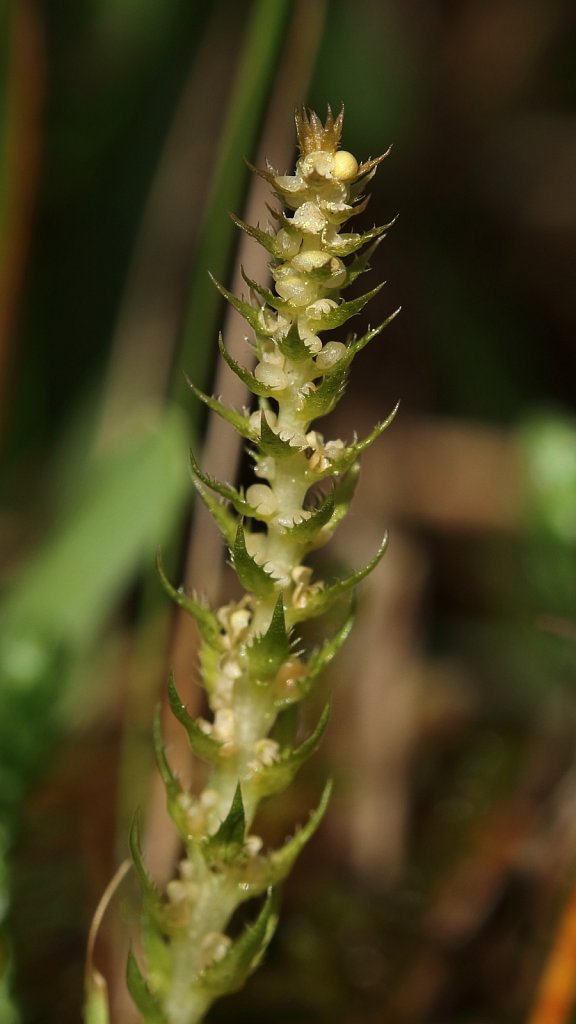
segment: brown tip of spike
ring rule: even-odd
[[[319,151],[334,152],[338,149],[342,132],[344,109],[344,105],[335,119],[328,104],[326,120],[323,124],[316,112],[312,110],[307,111],[305,107],[297,108],[295,112],[295,120],[298,143],[302,156]]]

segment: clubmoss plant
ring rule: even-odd
[[[182,703],[172,678],[167,689],[172,711],[186,731],[193,753],[209,765],[207,785],[198,796],[186,791],[172,772],[157,723],[155,736],[158,763],[166,789],[170,815],[183,841],[183,855],[176,875],[161,896],[147,875],[142,859],[137,824],[131,834],[131,852],[143,888],[142,968],[131,954],[127,973],[130,991],[146,1023],[197,1024],[215,999],[238,988],[259,963],[273,932],[277,916],[277,889],[321,820],[329,800],[329,783],[309,821],[280,848],[267,852],[252,825],[261,800],[285,791],[304,761],[316,750],[329,718],[327,705],[309,737],[297,741],[297,706],[307,698],[350,631],[352,590],[383,557],[386,540],[366,566],[331,584],[316,579],[304,559],[329,539],[348,510],[359,472],[358,457],[383,432],[391,416],[362,441],[327,440],[311,425],[334,408],[343,393],[353,359],[386,325],[341,341],[331,334],[360,312],[380,288],[344,302],[340,294],[365,270],[388,225],[359,233],[342,233],[342,225],[365,209],[368,199],[362,193],[384,156],[359,164],[352,154],[339,149],[343,115],[334,118],[329,109],[325,125],[313,111],[295,114],[300,155],[294,175],[280,175],[270,167],[256,172],[266,179],[289,213],[270,211],[275,225],[267,230],[235,222],[270,253],[273,292],[246,277],[253,302],[244,301],[215,284],[251,327],[257,362],[253,373],[235,363],[220,340],[222,357],[258,399],[257,411],[234,411],[191,385],[197,397],[238,431],[249,444],[257,480],[244,491],[210,478],[192,458],[193,481],[227,543],[243,596],[216,611],[197,598],[172,587],[160,566],[163,581],[174,600],[196,620],[200,636],[200,673],[211,717],[193,720]],[[343,604],[340,628],[320,646],[307,653],[297,631],[300,623],[325,614],[337,601]],[[259,896],[264,899],[251,924],[233,939],[229,933],[231,918],[240,905]]]

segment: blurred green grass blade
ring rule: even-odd
[[[172,388],[176,402],[190,410],[190,393],[182,372],[182,368],[200,387],[206,387],[210,368],[215,351],[215,333],[221,298],[208,280],[208,270],[219,279],[225,279],[235,229],[229,217],[229,211],[238,211],[241,204],[247,173],[244,160],[253,150],[276,68],[293,0],[256,0],[247,30],[220,145],[217,163],[213,176],[198,247],[182,341]]]
[[[73,510],[28,565],[3,608],[4,627],[0,634],[0,667],[15,669],[19,658],[25,663],[29,660],[25,650],[18,651],[19,637],[39,636],[67,649],[78,650],[95,637],[134,572],[153,557],[153,553],[170,531],[178,517],[189,489],[186,466],[187,428],[182,416],[172,413],[87,470],[86,483]]]

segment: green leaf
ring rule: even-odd
[[[231,859],[243,852],[246,832],[246,823],[243,799],[240,783],[238,782],[229,812],[218,828],[217,832],[208,839],[205,844],[205,849],[210,859],[227,860]]]
[[[373,240],[381,238],[394,222],[393,221],[383,226],[377,227],[363,233],[345,233],[339,234],[328,242],[323,242],[323,249],[331,255],[341,257],[345,257],[357,251]]]
[[[134,816],[129,835],[129,848],[136,873],[142,890],[144,903],[151,916],[156,918],[160,910],[160,899],[158,891],[144,864],[141,847],[140,816],[138,810]]]
[[[289,318],[292,313],[292,307],[286,303],[286,301],[247,276],[242,267],[241,269],[242,277],[246,283],[254,293],[262,298],[266,304],[275,310],[282,313]]]
[[[360,467],[358,463],[354,463],[348,472],[339,475],[336,479],[333,495],[334,505],[334,510],[333,515],[329,524],[332,532],[347,514],[356,489],[360,474]]]
[[[320,480],[329,476],[338,477],[351,471],[361,454],[377,440],[393,421],[399,408],[398,402],[388,417],[382,422],[377,424],[367,437],[348,446],[342,451],[337,460],[332,463],[326,470],[316,474],[317,479]]]
[[[270,889],[265,902],[255,922],[246,928],[240,938],[235,941],[222,959],[208,966],[201,974],[199,981],[214,997],[238,990],[259,964],[275,930],[278,917],[276,892]]]
[[[192,750],[197,757],[211,764],[219,764],[221,757],[221,744],[203,731],[195,720],[190,716],[177,691],[172,672],[168,680],[168,695],[170,707],[174,715],[186,731]]]
[[[162,924],[157,922],[151,914],[143,912],[141,922],[141,930],[142,948],[152,986],[159,996],[164,994],[168,989],[172,973],[172,957],[170,947],[164,936]]]
[[[330,492],[316,509],[313,510],[309,518],[305,519],[301,522],[286,528],[286,535],[291,539],[299,543],[307,544],[315,539],[322,528],[330,521],[334,511],[334,492]]]
[[[388,543],[388,535],[386,534],[376,554],[365,567],[340,580],[320,590],[309,595],[307,602],[303,608],[294,608],[290,610],[290,616],[291,622],[301,621],[324,614],[341,596],[353,588],[367,576],[377,565],[385,553]]]
[[[197,398],[207,406],[210,410],[214,412],[227,422],[242,436],[249,440],[253,441],[257,441],[257,436],[249,422],[249,414],[241,413],[225,405],[217,399],[206,394],[196,387],[190,379],[186,377],[189,386]]]
[[[268,597],[276,591],[277,583],[269,573],[269,572],[256,562],[248,552],[246,546],[243,524],[239,523],[234,545],[232,552],[233,565],[240,582],[246,591],[251,591],[260,597]]]
[[[193,482],[196,490],[203,503],[210,513],[228,546],[232,546],[236,532],[238,520],[228,507],[229,498],[222,501],[205,485],[200,477],[197,474],[193,476]]]
[[[268,857],[268,865],[270,884],[275,885],[283,881],[290,872],[297,858],[304,847],[309,841],[318,828],[326,812],[330,800],[332,789],[332,781],[328,781],[322,794],[318,807],[314,810],[306,824],[278,850],[272,852]]]
[[[301,766],[317,749],[327,726],[330,715],[330,703],[328,702],[325,706],[318,723],[312,734],[298,747],[283,753],[279,761],[262,769],[250,782],[258,794],[259,798],[270,796],[283,791],[290,785]]]
[[[213,275],[209,274],[213,283],[222,295],[229,303],[249,324],[256,333],[263,333],[259,316],[259,310],[243,300],[241,300],[219,283]]]
[[[280,667],[290,654],[290,646],[288,636],[286,631],[283,598],[280,593],[268,629],[264,634],[255,638],[251,645],[246,649],[252,678],[263,680],[275,675]]]
[[[349,636],[353,626],[355,614],[353,607],[349,614],[334,635],[319,648],[313,652],[308,662],[308,670],[301,682],[304,691],[303,696],[307,694],[323,672],[332,661]]]
[[[284,258],[285,254],[282,248],[278,243],[275,235],[246,223],[232,213],[231,212],[230,216],[236,226],[258,242],[261,245],[274,257],[279,260]]]
[[[363,273],[370,269],[369,263],[371,258],[381,242],[383,237],[379,237],[367,248],[365,252],[355,258],[346,268],[346,278],[345,282],[342,286],[342,290],[350,285]]]
[[[19,574],[1,608],[0,617],[9,637],[16,637],[20,631],[28,637],[34,636],[37,644],[76,653],[82,651],[100,634],[103,624],[133,576],[149,559],[179,519],[186,499],[187,483],[181,456],[186,442],[187,430],[183,416],[172,414],[97,460],[87,460],[75,495],[70,495],[66,504],[69,511]],[[2,677],[9,675],[2,664]]]
[[[398,307],[384,322],[377,327],[368,331],[365,335],[358,339],[354,339],[349,343],[347,353],[342,357],[348,367],[351,364],[356,355],[385,328],[392,322],[401,311],[401,307]]]
[[[360,313],[365,306],[382,288],[384,284],[381,284],[369,292],[355,299],[340,303],[337,307],[331,309],[326,313],[315,319],[309,319],[308,322],[310,327],[315,333],[336,328],[347,322],[352,317]]]
[[[301,416],[305,420],[310,421],[328,414],[332,411],[344,393],[348,374],[348,369],[344,358],[333,372],[324,376],[318,387],[307,395],[302,404]]]
[[[169,1024],[167,1019],[145,980],[131,949],[128,956],[126,979],[129,991],[138,1009],[142,1014],[145,1024]]]
[[[275,342],[281,353],[294,362],[300,362],[311,359],[311,353],[300,336],[297,323],[293,322],[284,338],[276,337]]]
[[[253,394],[262,397],[274,397],[279,393],[278,390],[262,383],[252,373],[241,366],[236,361],[230,354],[225,346],[221,334],[218,339],[219,347],[222,356],[230,368]]]
[[[158,769],[167,793],[169,807],[176,809],[178,807],[177,800],[183,791],[179,781],[173,772],[166,756],[162,733],[160,709],[158,709],[154,719],[153,736],[156,759]],[[183,827],[183,818],[180,822]],[[177,821],[177,827],[181,830]],[[184,828],[184,832],[188,831]]]
[[[157,568],[163,587],[176,604],[193,617],[197,623],[203,638],[212,643],[219,638],[221,628],[217,618],[210,608],[200,603],[171,584],[166,575],[163,566],[160,553],[157,553]]]
[[[271,455],[276,458],[292,457],[300,451],[305,450],[292,446],[290,442],[281,438],[270,425],[266,416],[265,410],[261,411],[261,426],[259,442],[259,447],[265,455]]]
[[[227,501],[231,503],[235,509],[239,514],[254,517],[256,516],[256,511],[244,498],[241,492],[232,486],[220,481],[201,470],[192,452],[190,452],[190,465],[194,483],[198,481],[218,494]],[[198,493],[202,496],[201,488]]]
[[[276,698],[275,707],[279,709],[288,708],[302,700],[308,695],[322,673],[331,662],[350,634],[354,621],[354,610],[352,610],[334,635],[319,648],[313,652],[308,661],[306,675],[298,680],[296,692],[288,697]]]

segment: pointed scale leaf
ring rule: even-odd
[[[240,582],[246,591],[250,591],[261,597],[270,597],[276,589],[276,582],[266,569],[257,563],[247,551],[243,524],[239,523],[234,545],[232,552],[233,565]]]
[[[230,354],[225,346],[221,334],[218,341],[221,354],[226,363],[252,393],[261,397],[274,397],[279,393],[279,389],[264,384],[255,377],[252,373],[241,366]],[[262,333],[261,328],[258,333]]]
[[[280,667],[287,659],[290,653],[290,645],[285,623],[283,596],[279,595],[268,629],[263,635],[257,636],[247,650],[247,654],[250,670],[250,674],[253,679],[264,680],[276,674]]]
[[[340,475],[336,479],[333,493],[334,511],[329,525],[332,533],[346,515],[348,511],[356,490],[360,474],[360,464],[354,463],[348,472]]]
[[[186,376],[187,383],[197,398],[207,406],[211,410],[231,425],[240,435],[249,440],[253,441],[257,441],[257,436],[249,422],[249,415],[237,411],[225,405],[216,398],[205,394]]]
[[[369,262],[382,240],[382,237],[378,237],[365,251],[365,252],[358,256],[347,266],[345,283],[342,286],[343,290],[351,284],[363,273],[370,269]]]
[[[294,362],[300,362],[311,358],[311,354],[305,343],[300,336],[297,323],[293,322],[288,331],[284,337],[276,336],[275,341],[277,346],[282,354]]]
[[[352,609],[335,634],[320,647],[313,652],[308,660],[306,674],[295,681],[293,692],[279,697],[275,700],[275,707],[280,710],[284,708],[288,708],[304,699],[311,691],[318,679],[336,655],[350,634],[354,621],[354,610]]]
[[[217,764],[221,759],[221,744],[205,733],[194,719],[190,716],[177,691],[172,672],[168,680],[168,697],[171,711],[186,731],[191,748],[195,755],[210,764]]]
[[[277,886],[287,877],[300,853],[318,828],[327,810],[332,790],[332,782],[328,781],[324,788],[317,808],[313,811],[305,825],[297,830],[293,836],[288,839],[282,847],[267,854],[258,855],[239,867],[236,874],[240,891],[240,899],[245,900],[259,896],[271,886]]]
[[[330,779],[325,786],[318,806],[311,814],[307,823],[301,828],[279,849],[272,852],[268,858],[268,867],[270,884],[275,885],[280,883],[287,877],[300,853],[312,837],[318,828],[326,812],[330,800],[332,789],[332,782]]]
[[[286,536],[299,543],[307,544],[314,541],[324,526],[331,520],[335,506],[334,492],[330,492],[318,507],[311,512],[309,518],[305,519],[298,523],[286,528]]]
[[[331,255],[341,257],[345,257],[352,254],[362,248],[369,243],[383,236],[386,231],[393,225],[394,221],[385,225],[377,227],[363,233],[344,233],[334,236],[329,242],[323,240],[323,249]]]
[[[247,275],[241,267],[242,278],[254,293],[264,300],[267,305],[279,312],[283,313],[289,317],[292,311],[290,306],[280,297],[264,287],[249,277]]]
[[[376,296],[383,286],[382,283],[369,292],[355,299],[340,303],[338,306],[323,314],[319,317],[308,321],[310,327],[315,333],[336,328],[347,322],[352,317],[360,313],[365,306],[372,298]]]
[[[177,806],[177,800],[182,792],[181,786],[168,761],[163,741],[160,709],[158,709],[155,715],[153,729],[153,736],[156,759],[158,769],[167,793],[168,801],[169,806]]]
[[[205,850],[209,860],[230,860],[243,851],[245,841],[246,825],[244,806],[240,784],[238,782],[229,811],[226,817],[221,823],[216,833],[205,842]]]
[[[126,979],[129,991],[136,1006],[143,1016],[145,1024],[169,1024],[167,1019],[145,980],[131,949],[128,955]]]
[[[144,959],[149,968],[150,975],[154,980],[154,984],[158,992],[165,992],[170,983],[172,971],[172,958],[170,948],[164,936],[162,924],[158,923],[150,913],[143,912],[141,922],[141,936]]]
[[[372,572],[384,555],[388,544],[388,535],[386,534],[376,554],[366,566],[332,584],[310,594],[303,607],[294,608],[290,609],[290,622],[292,623],[323,615],[342,596],[353,588]]]
[[[257,515],[256,511],[243,497],[240,491],[230,485],[218,480],[210,475],[201,470],[192,452],[190,452],[190,465],[194,483],[198,481],[218,494],[232,505],[239,514],[254,517]],[[199,487],[199,493],[202,497],[202,492]]]
[[[278,435],[270,425],[267,418],[264,410],[262,410],[261,417],[261,426],[259,442],[259,446],[262,452],[266,455],[271,455],[276,458],[290,457],[303,449],[298,448],[291,444],[289,440],[285,440]]]
[[[342,357],[348,367],[351,364],[356,355],[371,341],[385,329],[396,317],[401,312],[401,307],[398,307],[384,322],[377,327],[368,331],[365,335],[358,339],[354,338],[349,344],[347,353]]]
[[[334,371],[324,376],[318,387],[307,395],[302,403],[301,414],[303,419],[310,422],[315,419],[325,415],[332,411],[344,393],[348,372],[347,367],[344,358]]]
[[[215,495],[203,482],[199,476],[193,474],[193,481],[196,491],[207,509],[210,513],[228,546],[232,545],[235,537],[238,521],[236,516],[230,511],[227,500],[222,500]]]
[[[133,863],[142,891],[144,904],[149,914],[155,918],[159,917],[160,905],[159,893],[144,864],[141,846],[140,815],[137,811],[133,819],[129,835],[129,847]]]
[[[164,570],[160,552],[157,556],[157,570],[164,588],[175,603],[192,616],[196,621],[200,630],[202,637],[209,642],[214,642],[220,634],[220,626],[214,613],[208,608],[173,586],[168,579]]]
[[[290,785],[303,763],[317,750],[328,723],[330,715],[330,703],[328,702],[325,706],[318,723],[312,734],[299,746],[283,753],[278,761],[261,769],[250,781],[250,785],[255,789],[260,799],[283,791]]]
[[[247,927],[241,935],[230,947],[223,958],[207,967],[200,976],[199,981],[206,990],[214,997],[238,990],[259,964],[274,933],[278,917],[276,892],[270,889],[261,911],[253,924]]]
[[[249,324],[254,330],[260,333],[264,333],[260,324],[259,310],[254,307],[250,304],[240,299],[229,291],[214,278],[212,274],[208,274],[217,289],[220,293],[229,303]]]
[[[268,251],[271,255],[277,259],[282,259],[285,255],[284,251],[277,241],[275,235],[246,223],[232,213],[230,215],[232,220],[237,227],[253,238]]]
[[[324,470],[315,474],[318,480],[331,476],[341,476],[349,472],[361,454],[374,443],[391,424],[399,407],[399,402],[383,422],[376,424],[371,433],[361,440],[348,445],[330,465]]]

